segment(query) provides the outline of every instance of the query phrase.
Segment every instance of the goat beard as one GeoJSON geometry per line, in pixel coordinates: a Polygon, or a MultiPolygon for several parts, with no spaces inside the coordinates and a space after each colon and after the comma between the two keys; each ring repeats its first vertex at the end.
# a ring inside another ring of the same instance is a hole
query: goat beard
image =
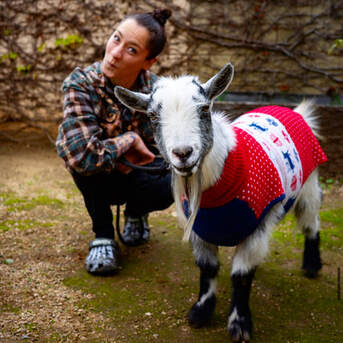
{"type": "Polygon", "coordinates": [[[183,241],[189,241],[192,230],[193,225],[199,208],[202,190],[201,187],[201,173],[199,169],[198,172],[188,177],[185,177],[178,175],[173,171],[173,190],[176,207],[177,216],[180,224],[184,229],[183,241]],[[182,202],[182,196],[185,196],[188,202],[188,218],[184,212],[182,202]]]}

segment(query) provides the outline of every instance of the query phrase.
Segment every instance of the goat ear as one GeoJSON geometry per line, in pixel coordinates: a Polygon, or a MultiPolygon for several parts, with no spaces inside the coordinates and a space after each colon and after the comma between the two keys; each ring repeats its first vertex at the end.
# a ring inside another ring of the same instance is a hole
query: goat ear
{"type": "Polygon", "coordinates": [[[225,90],[230,84],[233,78],[234,72],[234,68],[232,64],[228,63],[214,76],[204,84],[202,85],[206,93],[207,97],[211,100],[212,100],[217,97],[225,91],[225,90]]]}
{"type": "Polygon", "coordinates": [[[140,112],[146,112],[149,104],[150,96],[150,95],[145,94],[131,91],[125,88],[119,86],[115,86],[114,91],[115,95],[121,103],[130,108],[134,110],[136,110],[140,112]]]}

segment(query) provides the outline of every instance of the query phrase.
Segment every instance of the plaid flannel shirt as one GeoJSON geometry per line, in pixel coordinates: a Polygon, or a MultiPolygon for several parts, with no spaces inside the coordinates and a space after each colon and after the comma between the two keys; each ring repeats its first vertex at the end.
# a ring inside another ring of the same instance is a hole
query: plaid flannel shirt
{"type": "MultiPolygon", "coordinates": [[[[134,142],[135,138],[133,132],[138,133],[148,147],[154,143],[151,125],[146,114],[129,110],[116,99],[113,92],[114,86],[109,79],[104,76],[101,71],[101,62],[96,62],[85,69],[77,68],[64,80],[62,87],[64,94],[64,117],[59,129],[56,144],[58,155],[64,159],[68,171],[74,170],[83,175],[89,175],[101,172],[109,172],[115,168],[116,160],[127,151],[134,142]]],[[[146,93],[151,91],[152,83],[156,80],[156,76],[147,71],[140,73],[135,91],[146,93]]]]}

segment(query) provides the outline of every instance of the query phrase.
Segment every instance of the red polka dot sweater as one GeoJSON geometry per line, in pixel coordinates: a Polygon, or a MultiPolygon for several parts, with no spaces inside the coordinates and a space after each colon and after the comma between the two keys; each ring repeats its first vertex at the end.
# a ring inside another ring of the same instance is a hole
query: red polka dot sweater
{"type": "Polygon", "coordinates": [[[237,140],[237,147],[230,152],[226,160],[221,177],[215,185],[203,193],[199,210],[192,229],[203,239],[216,245],[233,246],[238,244],[254,231],[267,213],[276,203],[281,202],[286,212],[290,209],[307,178],[317,166],[327,161],[326,157],[317,140],[301,115],[287,108],[276,106],[265,106],[249,112],[235,120],[232,124],[237,140]]]}

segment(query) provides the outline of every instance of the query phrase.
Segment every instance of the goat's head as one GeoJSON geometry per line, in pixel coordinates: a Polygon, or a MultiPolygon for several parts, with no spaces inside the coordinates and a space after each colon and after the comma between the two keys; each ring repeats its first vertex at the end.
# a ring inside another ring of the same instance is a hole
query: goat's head
{"type": "Polygon", "coordinates": [[[212,101],[223,92],[231,83],[233,76],[233,67],[229,62],[213,77],[204,84],[200,83],[197,77],[191,76],[182,76],[177,79],[161,77],[155,83],[151,94],[144,94],[131,91],[121,87],[115,87],[115,93],[118,99],[128,107],[141,112],[146,112],[150,119],[154,130],[155,139],[161,153],[178,175],[187,176],[196,173],[203,159],[210,150],[213,143],[213,138],[211,116],[212,101]]]}

